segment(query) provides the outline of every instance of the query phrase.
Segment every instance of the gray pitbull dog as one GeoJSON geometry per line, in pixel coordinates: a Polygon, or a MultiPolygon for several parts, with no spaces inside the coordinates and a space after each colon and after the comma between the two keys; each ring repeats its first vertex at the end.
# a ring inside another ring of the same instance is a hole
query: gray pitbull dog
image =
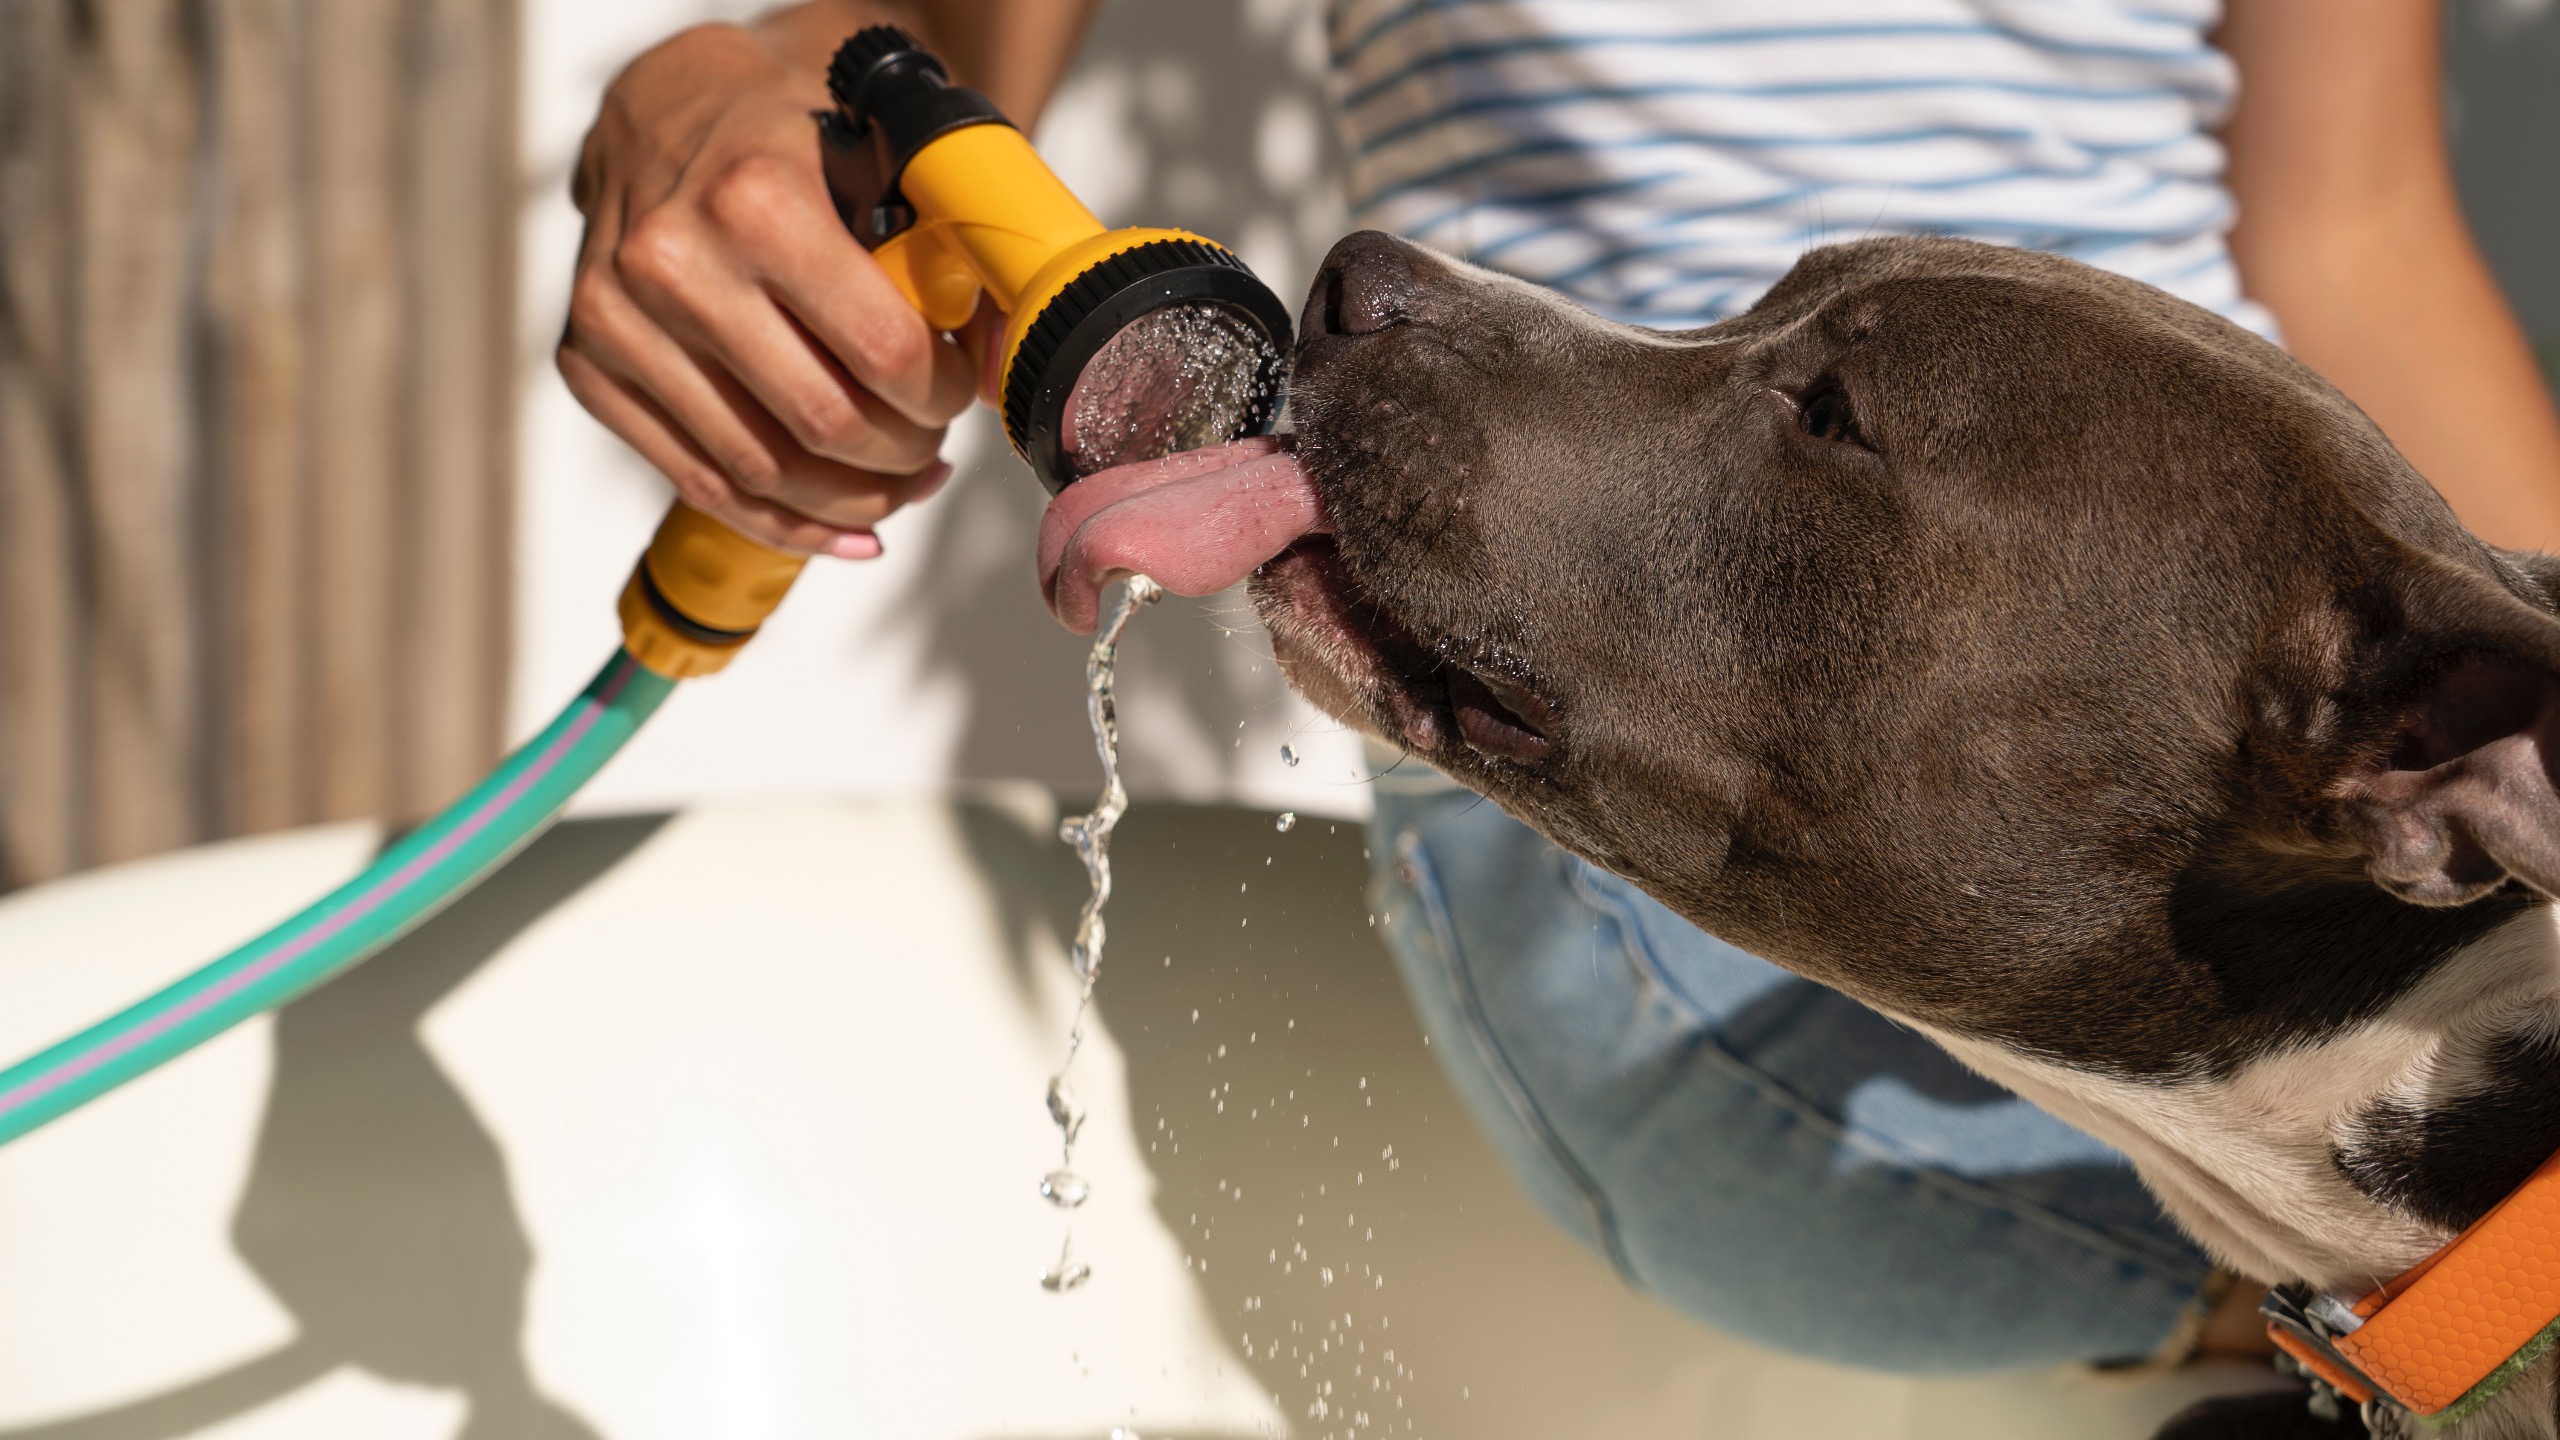
{"type": "MultiPolygon", "coordinates": [[[[2560,800],[2551,763],[2560,728],[2560,562],[2475,540],[2365,416],[2313,372],[2231,323],[2137,283],[2058,258],[1949,240],[1885,239],[1815,251],[1746,316],[1673,335],[1605,323],[1539,290],[1368,232],[1339,243],[1313,287],[1297,363],[1298,457],[1327,521],[1258,571],[1252,593],[1290,680],[1323,708],[1436,764],[1579,855],[1627,877],[1700,926],[1926,1031],[1978,1070],[2126,1151],[2173,1215],[2235,1269],[2352,1299],[2435,1251],[2560,1147],[2560,800]]],[[[2455,1431],[2464,1439],[2560,1434],[2548,1357],[2455,1431]]],[[[2285,1399],[2173,1421],[2181,1435],[2337,1434],[2285,1399]]]]}

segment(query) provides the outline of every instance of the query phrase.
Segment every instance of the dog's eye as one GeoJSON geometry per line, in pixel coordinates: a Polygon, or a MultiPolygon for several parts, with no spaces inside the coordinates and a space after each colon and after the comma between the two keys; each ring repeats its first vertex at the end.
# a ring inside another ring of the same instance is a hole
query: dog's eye
{"type": "Polygon", "coordinates": [[[1797,401],[1799,423],[1805,433],[1819,439],[1871,448],[1860,431],[1848,396],[1836,380],[1825,377],[1805,392],[1797,401]]]}

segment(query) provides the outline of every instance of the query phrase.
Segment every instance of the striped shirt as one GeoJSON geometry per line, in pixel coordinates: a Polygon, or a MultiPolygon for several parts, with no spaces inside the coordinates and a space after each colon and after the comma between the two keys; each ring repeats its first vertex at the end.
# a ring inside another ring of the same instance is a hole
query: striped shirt
{"type": "Polygon", "coordinates": [[[2233,105],[2236,70],[2208,41],[2220,0],[1332,0],[1328,16],[1334,98],[1351,160],[1351,197],[1362,221],[1558,290],[1603,313],[1664,328],[1704,323],[1741,311],[1814,245],[1886,232],[1952,235],[2057,252],[2149,282],[2273,336],[2273,317],[2242,296],[2225,237],[2234,215],[2215,129],[2233,105]]]}

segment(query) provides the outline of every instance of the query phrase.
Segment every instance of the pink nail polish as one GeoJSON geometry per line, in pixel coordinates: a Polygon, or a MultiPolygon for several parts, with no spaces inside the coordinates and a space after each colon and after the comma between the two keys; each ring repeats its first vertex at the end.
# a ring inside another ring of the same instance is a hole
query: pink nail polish
{"type": "Polygon", "coordinates": [[[880,539],[874,532],[856,531],[838,535],[828,546],[828,553],[836,558],[848,560],[867,560],[876,558],[882,554],[884,548],[880,539]]]}

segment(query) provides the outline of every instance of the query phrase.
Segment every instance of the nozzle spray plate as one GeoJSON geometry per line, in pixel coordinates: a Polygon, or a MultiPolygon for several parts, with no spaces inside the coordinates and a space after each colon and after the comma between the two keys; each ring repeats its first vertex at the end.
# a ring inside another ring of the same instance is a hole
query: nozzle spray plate
{"type": "Polygon", "coordinates": [[[1292,329],[1287,308],[1240,260],[1218,245],[1188,236],[1146,242],[1100,259],[1061,288],[1034,315],[1008,363],[1002,407],[1009,437],[1052,494],[1100,469],[1269,432],[1277,420],[1285,392],[1292,329]]]}
{"type": "Polygon", "coordinates": [[[1284,364],[1269,335],[1242,313],[1219,301],[1174,302],[1146,313],[1114,334],[1084,366],[1067,395],[1059,436],[1060,455],[1079,477],[1104,469],[1219,444],[1266,429],[1277,406],[1271,390],[1284,364]]]}

